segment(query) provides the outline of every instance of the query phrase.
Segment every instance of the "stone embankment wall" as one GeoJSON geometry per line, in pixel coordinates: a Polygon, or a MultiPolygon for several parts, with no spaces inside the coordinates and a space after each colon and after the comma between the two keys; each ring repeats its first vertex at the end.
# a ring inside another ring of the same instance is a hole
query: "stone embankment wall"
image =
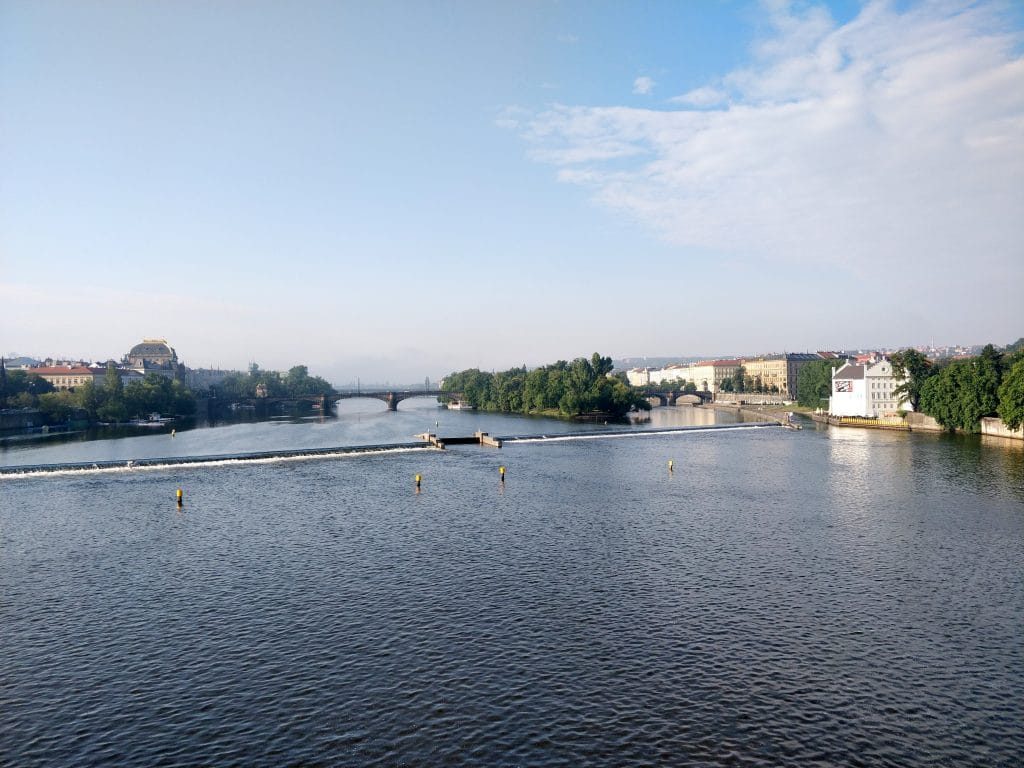
{"type": "Polygon", "coordinates": [[[982,434],[987,435],[1019,440],[1024,440],[1024,424],[1016,430],[1010,430],[999,418],[991,417],[986,417],[981,419],[981,430],[982,434]]]}
{"type": "Polygon", "coordinates": [[[725,393],[719,392],[715,394],[715,402],[719,403],[735,405],[746,404],[782,405],[789,401],[788,395],[782,394],[737,393],[725,393]]]}
{"type": "Polygon", "coordinates": [[[910,412],[906,414],[906,420],[909,426],[912,431],[928,431],[941,432],[946,429],[941,425],[932,417],[922,413],[914,412],[910,412]]]}
{"type": "Polygon", "coordinates": [[[5,430],[19,430],[43,425],[44,421],[41,412],[33,409],[5,409],[0,412],[0,431],[5,430]]]}
{"type": "Polygon", "coordinates": [[[788,412],[782,409],[772,408],[756,407],[756,406],[748,408],[732,403],[722,403],[717,401],[700,407],[702,407],[731,412],[743,418],[752,419],[759,421],[770,420],[775,420],[783,424],[789,423],[789,419],[788,412]]]}
{"type": "MultiPolygon", "coordinates": [[[[981,434],[986,435],[1018,440],[1024,440],[1024,426],[1015,430],[1011,430],[997,417],[986,417],[981,420],[980,428],[981,434]]],[[[932,417],[925,414],[914,412],[908,412],[903,421],[905,425],[904,429],[912,431],[931,432],[943,432],[947,430],[932,417]]],[[[894,428],[882,420],[875,421],[868,419],[845,419],[841,420],[830,417],[825,417],[828,423],[843,426],[860,426],[868,428],[894,428]]],[[[823,420],[822,417],[812,416],[816,420],[823,420]]]]}

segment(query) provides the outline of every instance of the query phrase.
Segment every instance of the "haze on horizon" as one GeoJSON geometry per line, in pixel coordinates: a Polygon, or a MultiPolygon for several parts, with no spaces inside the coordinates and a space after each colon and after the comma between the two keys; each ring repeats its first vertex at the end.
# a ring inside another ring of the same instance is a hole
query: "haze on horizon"
{"type": "Polygon", "coordinates": [[[333,381],[418,381],[470,366],[497,369],[600,353],[616,357],[944,343],[1010,343],[1024,325],[1024,6],[1010,1],[728,2],[713,3],[295,3],[53,2],[0,4],[0,351],[99,358],[118,357],[144,337],[166,337],[190,366],[284,368],[300,362],[333,381]]]}

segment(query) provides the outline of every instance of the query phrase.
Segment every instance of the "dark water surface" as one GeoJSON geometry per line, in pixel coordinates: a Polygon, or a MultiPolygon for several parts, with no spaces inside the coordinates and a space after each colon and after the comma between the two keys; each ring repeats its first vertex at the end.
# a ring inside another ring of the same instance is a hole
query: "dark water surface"
{"type": "MultiPolygon", "coordinates": [[[[5,765],[807,765],[1019,765],[1024,743],[1024,449],[976,440],[849,430],[749,430],[513,445],[498,451],[475,448],[341,457],[332,460],[0,480],[0,764],[5,765]],[[186,491],[183,511],[173,504],[177,487],[186,491]]],[[[289,435],[289,447],[306,447],[329,424],[280,429],[255,425],[258,450],[273,448],[266,435],[289,435]]],[[[42,463],[69,445],[5,453],[4,463],[42,463]]],[[[369,442],[387,442],[408,425],[385,418],[369,442]]],[[[709,416],[664,410],[654,424],[709,416]]],[[[92,458],[125,450],[125,445],[92,444],[92,458]]],[[[434,412],[410,410],[391,419],[433,420],[434,412]]]]}

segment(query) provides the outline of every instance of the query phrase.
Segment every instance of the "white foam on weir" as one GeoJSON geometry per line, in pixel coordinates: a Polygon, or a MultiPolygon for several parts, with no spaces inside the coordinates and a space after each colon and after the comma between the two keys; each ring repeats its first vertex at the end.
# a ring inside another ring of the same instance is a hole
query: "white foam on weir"
{"type": "Polygon", "coordinates": [[[0,474],[0,480],[23,479],[43,477],[77,476],[99,474],[128,474],[149,471],[179,470],[194,468],[206,468],[269,464],[315,460],[354,458],[362,456],[441,450],[430,446],[404,448],[356,450],[337,452],[245,458],[232,458],[204,460],[200,458],[175,463],[137,465],[126,461],[123,465],[96,467],[81,466],[64,469],[40,470],[29,469],[20,473],[13,467],[0,474]]]}

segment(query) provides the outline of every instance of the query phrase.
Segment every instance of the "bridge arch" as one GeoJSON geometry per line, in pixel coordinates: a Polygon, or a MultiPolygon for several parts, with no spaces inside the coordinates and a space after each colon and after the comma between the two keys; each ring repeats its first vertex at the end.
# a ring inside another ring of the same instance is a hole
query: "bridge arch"
{"type": "Polygon", "coordinates": [[[400,402],[407,399],[422,397],[431,397],[438,398],[444,396],[456,398],[462,393],[439,390],[379,390],[373,391],[343,392],[328,396],[332,406],[342,399],[368,398],[382,400],[387,406],[387,410],[396,411],[400,402]]]}

